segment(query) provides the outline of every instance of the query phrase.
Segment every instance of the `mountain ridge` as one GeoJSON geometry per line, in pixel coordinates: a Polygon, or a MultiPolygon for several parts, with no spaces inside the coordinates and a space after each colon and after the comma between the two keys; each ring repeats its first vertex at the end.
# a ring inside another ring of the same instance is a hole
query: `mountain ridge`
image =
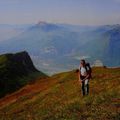
{"type": "Polygon", "coordinates": [[[0,55],[0,97],[3,97],[5,95],[15,91],[16,90],[20,88],[25,85],[31,81],[31,79],[36,78],[41,76],[41,78],[47,77],[48,76],[43,73],[39,71],[35,68],[31,59],[29,55],[26,51],[22,51],[24,52],[20,52],[15,54],[6,54],[0,55]]]}
{"type": "Polygon", "coordinates": [[[43,71],[49,74],[50,73],[54,74],[52,73],[60,72],[64,70],[69,70],[73,68],[76,68],[79,63],[79,60],[75,58],[82,58],[85,56],[87,56],[86,60],[91,62],[89,63],[93,64],[95,62],[94,61],[98,60],[102,61],[104,65],[111,67],[120,65],[119,57],[119,53],[120,47],[119,48],[120,40],[120,33],[119,29],[120,29],[119,24],[113,25],[108,25],[95,27],[83,26],[77,26],[65,25],[49,23],[44,23],[44,25],[37,24],[33,25],[27,30],[22,34],[18,36],[15,38],[8,40],[9,41],[0,42],[0,51],[1,53],[8,52],[14,52],[21,51],[25,50],[29,52],[29,53],[32,58],[35,65],[38,69],[42,68],[43,71]]]}

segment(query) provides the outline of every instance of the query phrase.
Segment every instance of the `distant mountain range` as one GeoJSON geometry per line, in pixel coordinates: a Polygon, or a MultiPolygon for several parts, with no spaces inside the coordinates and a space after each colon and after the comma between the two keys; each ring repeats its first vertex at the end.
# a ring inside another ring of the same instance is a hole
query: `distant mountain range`
{"type": "Polygon", "coordinates": [[[39,71],[35,68],[31,59],[28,53],[24,51],[25,52],[22,52],[14,54],[6,54],[0,55],[0,97],[2,97],[7,94],[8,94],[17,90],[23,86],[31,82],[31,80],[33,80],[37,78],[37,77],[41,78],[39,77],[43,78],[47,76],[43,73],[39,71]]]}
{"type": "Polygon", "coordinates": [[[35,65],[38,69],[40,68],[47,73],[51,74],[57,72],[68,70],[77,67],[79,63],[79,60],[83,58],[87,60],[93,65],[94,61],[98,60],[102,61],[103,64],[111,67],[114,66],[120,66],[120,57],[119,53],[120,49],[120,25],[118,24],[114,25],[96,26],[84,26],[64,24],[54,24],[43,22],[39,22],[38,24],[34,25],[33,25],[20,34],[15,37],[9,39],[4,41],[0,42],[0,51],[1,53],[12,52],[17,52],[23,50],[27,50],[31,56],[35,64],[35,65]]]}
{"type": "Polygon", "coordinates": [[[0,41],[5,41],[6,40],[17,36],[30,27],[32,25],[27,24],[23,25],[12,25],[4,24],[0,24],[0,41]]]}

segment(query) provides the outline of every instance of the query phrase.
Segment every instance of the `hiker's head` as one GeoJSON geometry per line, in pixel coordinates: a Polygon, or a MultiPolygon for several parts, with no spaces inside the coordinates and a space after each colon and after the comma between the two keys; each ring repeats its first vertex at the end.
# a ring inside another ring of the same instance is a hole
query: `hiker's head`
{"type": "Polygon", "coordinates": [[[80,66],[82,67],[86,66],[84,65],[86,64],[84,59],[80,60],[80,66]]]}

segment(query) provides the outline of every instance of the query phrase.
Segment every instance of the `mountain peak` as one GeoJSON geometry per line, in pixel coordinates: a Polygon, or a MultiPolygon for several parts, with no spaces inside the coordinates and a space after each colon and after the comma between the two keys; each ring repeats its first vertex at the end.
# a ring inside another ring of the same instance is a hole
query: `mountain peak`
{"type": "Polygon", "coordinates": [[[34,26],[30,28],[35,29],[37,29],[45,31],[49,32],[47,31],[50,31],[55,30],[61,27],[59,27],[59,26],[53,23],[48,23],[44,21],[40,21],[34,26]]]}
{"type": "Polygon", "coordinates": [[[47,24],[48,23],[44,21],[40,21],[36,24],[38,25],[42,25],[43,26],[47,24]]]}

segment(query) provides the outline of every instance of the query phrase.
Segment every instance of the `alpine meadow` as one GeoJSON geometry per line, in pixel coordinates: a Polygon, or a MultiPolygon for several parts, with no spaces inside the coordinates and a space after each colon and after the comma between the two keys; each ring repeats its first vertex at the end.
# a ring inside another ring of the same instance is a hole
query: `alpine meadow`
{"type": "Polygon", "coordinates": [[[120,120],[120,13],[120,0],[46,0],[0,0],[0,120],[120,120]]]}

